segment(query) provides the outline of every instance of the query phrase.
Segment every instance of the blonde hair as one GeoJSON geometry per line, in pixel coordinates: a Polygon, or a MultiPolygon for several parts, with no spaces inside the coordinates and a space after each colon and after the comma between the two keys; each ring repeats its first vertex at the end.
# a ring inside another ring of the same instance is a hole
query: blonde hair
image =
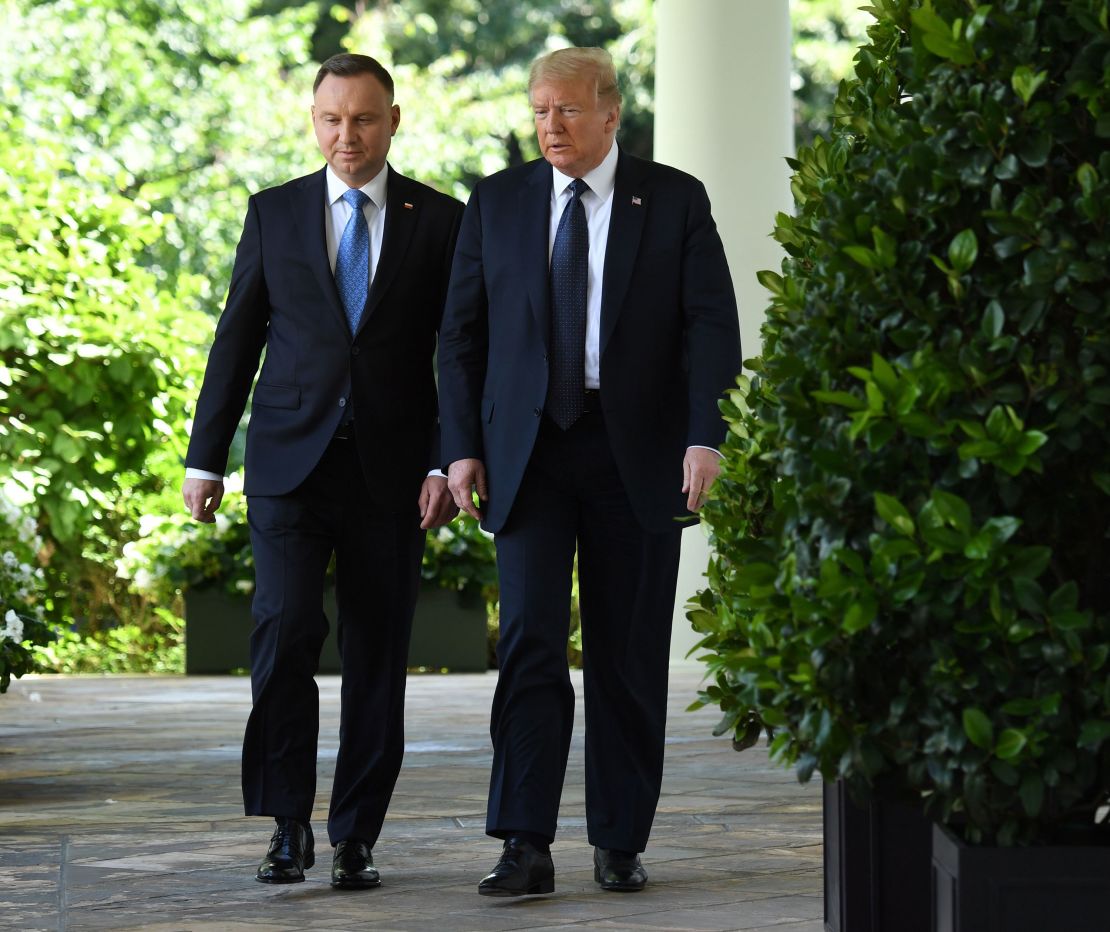
{"type": "Polygon", "coordinates": [[[620,107],[621,97],[612,56],[605,49],[594,47],[570,47],[556,50],[541,56],[534,61],[531,68],[528,85],[529,99],[535,86],[545,81],[562,81],[589,78],[595,81],[598,102],[620,107]]]}

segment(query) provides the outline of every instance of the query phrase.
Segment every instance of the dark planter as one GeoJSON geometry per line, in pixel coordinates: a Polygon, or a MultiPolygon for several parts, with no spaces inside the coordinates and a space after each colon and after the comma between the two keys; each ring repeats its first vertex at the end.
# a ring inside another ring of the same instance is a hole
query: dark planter
{"type": "MultiPolygon", "coordinates": [[[[480,598],[467,600],[460,594],[435,586],[422,586],[415,613],[409,653],[409,666],[449,670],[453,672],[481,672],[487,669],[487,630],[485,605],[480,598]]],[[[185,673],[190,674],[220,674],[249,669],[249,638],[253,626],[249,596],[232,594],[216,587],[191,589],[186,594],[185,673]]],[[[324,610],[331,623],[329,633],[322,650],[319,667],[319,673],[338,673],[340,669],[334,622],[336,615],[334,589],[330,586],[325,593],[324,610]]]]}
{"type": "Polygon", "coordinates": [[[1106,932],[1110,927],[1110,845],[1018,847],[969,846],[940,826],[932,827],[932,872],[933,932],[1106,932]]]}
{"type": "Polygon", "coordinates": [[[930,932],[930,848],[932,824],[917,807],[879,795],[863,807],[853,802],[841,781],[823,784],[824,882],[825,932],[930,932]]]}

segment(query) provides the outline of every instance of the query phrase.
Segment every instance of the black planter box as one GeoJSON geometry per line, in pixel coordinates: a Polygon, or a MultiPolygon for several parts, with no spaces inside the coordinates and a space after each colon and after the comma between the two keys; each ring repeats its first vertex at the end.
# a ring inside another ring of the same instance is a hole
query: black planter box
{"type": "Polygon", "coordinates": [[[932,824],[918,808],[897,800],[875,797],[865,807],[852,802],[842,782],[823,784],[824,879],[825,932],[930,932],[930,848],[932,824]]]}
{"type": "MultiPolygon", "coordinates": [[[[408,662],[410,667],[444,668],[454,672],[482,672],[488,668],[486,608],[480,599],[470,602],[463,600],[459,594],[436,586],[422,586],[416,606],[408,662]]],[[[232,594],[218,588],[198,588],[186,592],[185,674],[220,674],[249,669],[249,638],[253,627],[249,596],[232,594]]],[[[322,673],[339,673],[340,665],[335,633],[336,610],[334,588],[326,589],[323,609],[330,621],[330,630],[322,649],[318,671],[322,673]]]]}
{"type": "Polygon", "coordinates": [[[932,874],[933,932],[1107,932],[1110,928],[1110,846],[989,847],[967,845],[940,826],[934,826],[932,838],[932,874]]]}

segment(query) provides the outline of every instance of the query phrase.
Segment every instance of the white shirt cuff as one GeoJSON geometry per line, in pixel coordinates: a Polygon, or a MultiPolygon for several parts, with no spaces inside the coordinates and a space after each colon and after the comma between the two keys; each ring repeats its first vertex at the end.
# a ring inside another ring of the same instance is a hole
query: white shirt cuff
{"type": "Polygon", "coordinates": [[[220,474],[191,467],[187,467],[185,471],[185,479],[193,478],[210,480],[224,482],[224,477],[220,474]]]}
{"type": "Polygon", "coordinates": [[[426,478],[434,477],[446,479],[447,477],[445,473],[440,469],[436,468],[429,471],[426,478]]]}
{"type": "Polygon", "coordinates": [[[723,454],[718,449],[702,445],[691,445],[686,449],[704,449],[709,450],[717,454],[719,457],[723,458],[723,454]]]}

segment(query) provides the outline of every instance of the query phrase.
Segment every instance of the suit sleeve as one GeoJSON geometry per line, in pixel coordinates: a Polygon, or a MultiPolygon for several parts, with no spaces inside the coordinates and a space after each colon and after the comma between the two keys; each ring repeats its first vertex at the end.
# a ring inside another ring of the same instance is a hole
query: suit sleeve
{"type": "Polygon", "coordinates": [[[466,458],[484,459],[480,412],[482,391],[485,380],[488,354],[488,299],[485,286],[483,258],[483,240],[479,186],[473,193],[464,213],[453,262],[441,331],[438,362],[441,417],[441,458],[445,465],[466,458]]]}
{"type": "Polygon", "coordinates": [[[231,443],[243,413],[266,338],[270,306],[264,275],[261,247],[260,218],[256,202],[253,196],[249,201],[243,232],[237,249],[227,301],[216,330],[196,408],[185,466],[224,474],[231,443]]]}
{"type": "MultiPolygon", "coordinates": [[[[448,236],[440,270],[440,281],[444,283],[440,307],[441,312],[437,325],[437,334],[442,334],[443,315],[442,310],[446,301],[447,285],[449,281],[453,259],[456,248],[463,211],[463,204],[453,201],[454,209],[451,215],[451,228],[448,236]]],[[[441,433],[440,420],[438,416],[432,427],[429,468],[439,470],[444,462],[441,456],[441,433]]],[[[439,410],[439,402],[437,396],[437,413],[439,410]]],[[[437,356],[441,350],[437,348],[437,356]]]]}
{"type": "Polygon", "coordinates": [[[689,422],[687,445],[719,448],[728,433],[718,406],[718,401],[726,390],[733,385],[742,365],[739,329],[735,295],[722,243],[711,214],[709,199],[703,185],[697,181],[688,210],[682,257],[682,298],[689,372],[689,422]]]}

